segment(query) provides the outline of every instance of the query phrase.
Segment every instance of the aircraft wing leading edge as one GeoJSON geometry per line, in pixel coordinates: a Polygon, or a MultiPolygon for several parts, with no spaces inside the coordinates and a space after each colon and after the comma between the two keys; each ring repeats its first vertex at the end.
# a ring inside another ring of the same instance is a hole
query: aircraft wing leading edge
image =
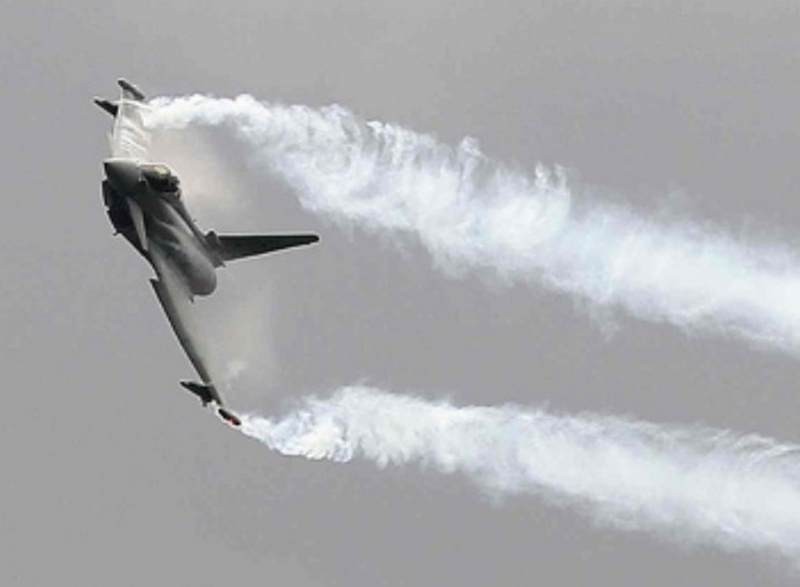
{"type": "Polygon", "coordinates": [[[204,361],[199,348],[192,335],[190,326],[180,309],[181,300],[188,302],[189,296],[181,291],[176,277],[171,274],[168,264],[157,247],[151,247],[150,254],[154,264],[158,278],[149,280],[158,299],[161,304],[181,346],[201,379],[202,384],[191,382],[181,381],[181,385],[199,397],[204,404],[215,402],[221,407],[223,403],[222,399],[214,385],[209,371],[204,361]]]}
{"type": "Polygon", "coordinates": [[[320,240],[317,234],[282,234],[260,235],[218,235],[212,231],[207,235],[206,239],[223,261],[228,261],[272,252],[285,249],[312,244],[320,240]]]}

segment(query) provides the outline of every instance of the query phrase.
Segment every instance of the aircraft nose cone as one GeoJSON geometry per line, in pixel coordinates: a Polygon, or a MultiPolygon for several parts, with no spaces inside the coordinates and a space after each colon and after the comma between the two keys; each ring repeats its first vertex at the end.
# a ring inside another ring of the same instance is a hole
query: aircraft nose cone
{"type": "Polygon", "coordinates": [[[106,159],[103,164],[106,176],[114,188],[123,193],[127,192],[136,191],[140,178],[140,171],[136,162],[126,159],[106,159]]]}

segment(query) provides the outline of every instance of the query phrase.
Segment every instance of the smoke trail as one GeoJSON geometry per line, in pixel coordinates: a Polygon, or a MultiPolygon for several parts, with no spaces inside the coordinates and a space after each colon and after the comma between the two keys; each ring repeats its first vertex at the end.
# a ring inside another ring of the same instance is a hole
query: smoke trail
{"type": "Polygon", "coordinates": [[[256,165],[283,178],[296,191],[307,209],[384,234],[415,235],[443,269],[488,268],[509,278],[530,280],[574,295],[597,306],[622,308],[644,320],[669,322],[682,328],[733,333],[755,343],[798,353],[800,345],[800,264],[793,253],[778,245],[744,243],[713,230],[686,223],[659,224],[620,207],[576,197],[559,169],[551,172],[539,166],[533,178],[486,158],[470,138],[454,148],[438,143],[433,137],[381,122],[365,122],[338,105],[322,109],[261,103],[248,96],[225,100],[196,96],[155,101],[146,121],[151,128],[174,129],[194,125],[220,126],[233,132],[252,153],[256,165]]]}
{"type": "MultiPolygon", "coordinates": [[[[378,232],[417,236],[444,269],[487,268],[510,278],[533,280],[603,306],[622,307],[639,318],[737,334],[751,341],[793,351],[800,349],[800,317],[794,303],[800,293],[800,273],[795,256],[777,246],[753,246],[693,225],[660,225],[622,208],[576,199],[560,172],[538,168],[533,178],[487,159],[470,139],[455,148],[396,126],[363,121],[338,106],[319,110],[262,104],[249,97],[221,100],[196,96],[155,102],[146,122],[150,128],[182,128],[188,125],[220,126],[232,131],[253,154],[255,164],[276,173],[298,192],[305,208],[378,232]]],[[[455,407],[363,388],[344,388],[328,400],[310,399],[299,410],[276,422],[256,416],[243,416],[242,431],[284,454],[339,461],[362,457],[382,466],[415,462],[446,472],[464,474],[489,493],[500,495],[532,494],[580,509],[609,525],[652,531],[666,538],[679,529],[681,541],[692,539],[730,548],[772,549],[796,561],[800,558],[800,463],[795,445],[781,445],[768,439],[700,428],[670,428],[618,418],[590,415],[571,417],[509,407],[455,407]]]]}
{"type": "Polygon", "coordinates": [[[579,507],[603,523],[623,528],[654,531],[663,537],[708,542],[733,550],[742,548],[771,549],[795,560],[800,556],[800,447],[753,436],[740,437],[724,431],[695,428],[674,429],[624,419],[586,414],[576,418],[512,407],[460,407],[359,387],[339,389],[330,399],[306,399],[302,408],[277,421],[243,415],[242,431],[280,453],[343,462],[362,457],[381,466],[416,463],[447,473],[462,473],[493,495],[533,494],[557,503],[579,507]]]}

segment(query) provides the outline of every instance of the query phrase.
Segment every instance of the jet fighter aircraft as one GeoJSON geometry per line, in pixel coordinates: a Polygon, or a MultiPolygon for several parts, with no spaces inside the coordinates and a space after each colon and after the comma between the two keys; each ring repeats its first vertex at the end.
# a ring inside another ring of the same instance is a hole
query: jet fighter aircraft
{"type": "Polygon", "coordinates": [[[223,401],[215,387],[206,363],[180,308],[180,304],[193,300],[195,296],[207,296],[213,293],[217,285],[216,270],[228,261],[314,243],[320,238],[315,234],[219,235],[212,231],[204,234],[192,219],[183,201],[179,178],[167,165],[140,160],[146,149],[134,144],[136,137],[124,136],[144,132],[136,108],[146,108],[144,93],[123,79],[117,81],[123,93],[119,101],[95,99],[95,103],[116,119],[112,143],[115,156],[103,162],[106,177],[102,182],[102,193],[108,216],[117,233],[122,235],[151,265],[156,275],[150,282],[181,345],[202,382],[180,381],[181,385],[199,397],[204,405],[213,404],[222,418],[234,426],[242,424],[237,416],[223,407],[223,401]]]}

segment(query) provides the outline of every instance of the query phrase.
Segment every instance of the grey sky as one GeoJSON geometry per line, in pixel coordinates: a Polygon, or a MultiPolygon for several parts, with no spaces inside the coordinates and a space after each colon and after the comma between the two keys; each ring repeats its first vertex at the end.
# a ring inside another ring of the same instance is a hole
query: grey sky
{"type": "MultiPolygon", "coordinates": [[[[211,584],[239,580],[291,585],[584,584],[793,584],[788,564],[749,553],[733,555],[709,548],[680,548],[645,535],[594,527],[585,517],[523,497],[493,504],[466,481],[410,467],[380,471],[365,463],[339,465],[283,459],[220,426],[176,382],[191,373],[146,283],[150,271],[111,230],[101,204],[99,183],[110,119],[90,103],[91,94],[115,95],[114,79],[123,74],[154,95],[204,91],[318,105],[339,101],[366,117],[395,121],[453,142],[470,133],[495,158],[531,169],[536,161],[562,164],[643,212],[667,208],[741,232],[797,243],[793,230],[800,222],[796,185],[800,135],[798,65],[800,11],[795,3],[615,2],[407,3],[230,2],[202,7],[188,2],[0,4],[0,62],[5,79],[1,156],[6,206],[0,225],[3,234],[2,363],[6,392],[0,450],[4,470],[0,508],[0,581],[4,584],[211,584]]],[[[797,359],[717,338],[688,336],[672,328],[617,318],[620,328],[611,338],[571,299],[524,286],[505,287],[477,274],[449,281],[432,270],[428,256],[412,247],[402,253],[358,231],[348,234],[303,212],[290,192],[251,174],[231,178],[248,206],[234,215],[204,204],[197,214],[204,228],[223,230],[318,230],[324,239],[319,247],[225,268],[210,327],[224,340],[223,318],[247,302],[265,310],[251,331],[263,334],[253,356],[263,355],[229,397],[236,406],[276,411],[302,395],[366,379],[386,387],[466,403],[548,405],[559,411],[602,411],[662,422],[696,422],[797,441],[797,359]]],[[[219,162],[207,189],[222,188],[221,175],[242,170],[235,149],[204,143],[198,157],[219,162]]]]}

